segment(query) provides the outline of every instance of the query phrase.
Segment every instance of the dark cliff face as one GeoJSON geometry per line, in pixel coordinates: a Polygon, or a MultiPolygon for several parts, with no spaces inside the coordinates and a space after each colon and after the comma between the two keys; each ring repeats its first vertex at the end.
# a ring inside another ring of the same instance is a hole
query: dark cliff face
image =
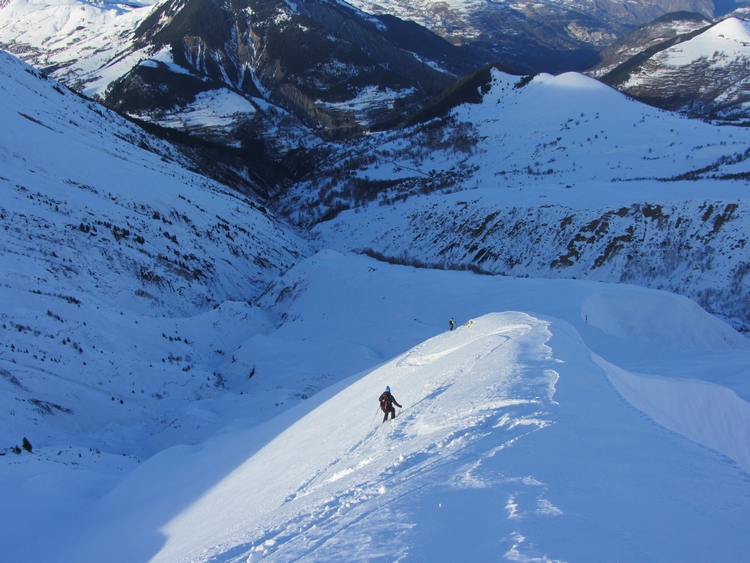
{"type": "Polygon", "coordinates": [[[294,114],[307,124],[332,139],[364,132],[364,123],[390,119],[393,113],[402,113],[450,85],[458,76],[470,73],[485,62],[478,56],[454,46],[419,26],[390,17],[374,18],[343,4],[323,0],[304,0],[295,4],[295,9],[279,0],[173,0],[158,6],[135,32],[136,47],[148,47],[153,53],[168,47],[175,63],[189,71],[189,75],[176,76],[165,67],[152,64],[145,68],[138,67],[112,85],[105,99],[110,106],[130,112],[151,112],[191,102],[197,93],[220,87],[228,87],[249,97],[262,97],[294,114]],[[347,108],[365,89],[391,94],[390,103],[359,109],[358,113],[347,108]]]}

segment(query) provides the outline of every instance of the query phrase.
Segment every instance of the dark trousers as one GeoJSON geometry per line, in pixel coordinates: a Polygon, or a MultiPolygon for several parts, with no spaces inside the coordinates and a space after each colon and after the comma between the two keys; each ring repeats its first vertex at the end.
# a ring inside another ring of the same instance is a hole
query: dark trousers
{"type": "Polygon", "coordinates": [[[389,412],[391,415],[391,419],[395,419],[395,409],[392,405],[391,407],[384,411],[384,415],[383,422],[385,422],[388,418],[389,412]]]}

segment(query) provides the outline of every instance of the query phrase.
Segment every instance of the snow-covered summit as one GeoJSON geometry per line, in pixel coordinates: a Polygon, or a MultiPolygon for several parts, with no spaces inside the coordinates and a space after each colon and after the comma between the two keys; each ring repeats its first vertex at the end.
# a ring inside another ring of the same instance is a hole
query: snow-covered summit
{"type": "Polygon", "coordinates": [[[746,128],[721,127],[646,106],[591,78],[573,73],[517,77],[493,69],[476,89],[476,103],[462,103],[443,116],[394,132],[375,133],[334,153],[320,166],[323,173],[297,185],[278,206],[292,220],[314,227],[322,245],[342,251],[366,252],[392,261],[446,268],[467,268],[494,274],[540,277],[574,277],[666,288],[689,296],[711,311],[733,319],[737,327],[748,326],[748,293],[745,201],[750,170],[750,137],[746,128]]]}
{"type": "Polygon", "coordinates": [[[147,0],[132,2],[91,2],[84,0],[47,0],[40,2],[25,0],[7,0],[0,8],[0,46],[20,56],[35,67],[50,73],[70,86],[81,90],[88,95],[103,94],[107,86],[111,81],[125,73],[141,58],[148,57],[145,52],[131,52],[134,30],[158,2],[154,0],[147,0]]]}

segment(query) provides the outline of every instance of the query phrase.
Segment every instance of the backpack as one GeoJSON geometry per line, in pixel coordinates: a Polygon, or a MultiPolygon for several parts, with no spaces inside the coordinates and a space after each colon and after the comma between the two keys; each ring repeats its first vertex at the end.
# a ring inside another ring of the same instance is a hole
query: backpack
{"type": "Polygon", "coordinates": [[[387,411],[391,405],[391,400],[389,396],[386,392],[383,392],[379,398],[380,407],[382,411],[387,411]]]}

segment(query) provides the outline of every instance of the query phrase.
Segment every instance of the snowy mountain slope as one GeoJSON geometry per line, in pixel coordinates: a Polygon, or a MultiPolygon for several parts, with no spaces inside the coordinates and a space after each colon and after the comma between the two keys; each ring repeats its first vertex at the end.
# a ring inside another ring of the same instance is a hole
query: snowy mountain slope
{"type": "Polygon", "coordinates": [[[636,56],[610,71],[602,80],[639,99],[656,106],[684,112],[691,115],[714,119],[744,120],[748,117],[749,91],[750,23],[731,16],[700,33],[687,35],[686,40],[676,43],[670,41],[636,56]]]}
{"type": "MultiPolygon", "coordinates": [[[[0,501],[0,551],[9,561],[177,561],[340,560],[743,561],[747,548],[750,395],[747,339],[685,297],[639,287],[574,280],[529,279],[402,267],[326,250],[304,261],[310,245],[258,202],[183,168],[191,163],[177,149],[1,55],[0,118],[7,134],[0,141],[1,222],[0,455],[0,501]],[[380,426],[375,398],[387,383],[405,407],[395,424],[380,426]],[[24,436],[33,443],[33,452],[12,453],[24,436]],[[458,331],[446,332],[451,315],[459,321],[458,331]]],[[[445,268],[525,268],[526,275],[620,280],[682,288],[745,327],[747,138],[742,129],[716,127],[652,110],[579,75],[515,77],[493,72],[480,104],[460,107],[447,117],[336,147],[320,168],[325,180],[301,185],[278,204],[299,224],[314,225],[312,246],[379,251],[395,261],[434,262],[445,268]],[[544,250],[550,263],[533,258],[544,250]]],[[[190,109],[224,127],[226,115],[195,103],[190,109]]],[[[225,109],[238,99],[215,94],[225,109]]]]}
{"type": "MultiPolygon", "coordinates": [[[[182,419],[210,433],[222,415],[206,413],[192,416],[184,410],[189,403],[221,396],[225,387],[246,385],[247,374],[235,381],[224,377],[225,349],[263,327],[272,327],[275,320],[251,305],[268,283],[309,251],[306,243],[258,203],[205,177],[185,170],[179,151],[97,105],[84,100],[6,53],[0,53],[3,81],[0,85],[0,109],[4,132],[0,147],[0,183],[4,195],[0,210],[0,250],[2,254],[0,366],[2,398],[0,441],[4,452],[26,436],[36,448],[48,447],[47,454],[65,451],[67,463],[82,449],[89,457],[76,463],[97,464],[100,455],[128,455],[129,462],[184,439],[178,429],[182,419]]],[[[231,401],[216,410],[231,412],[231,401]]]]}
{"type": "MultiPolygon", "coordinates": [[[[741,373],[749,352],[746,340],[684,298],[652,290],[568,280],[523,280],[384,265],[363,257],[343,257],[327,250],[296,266],[265,299],[285,310],[288,320],[276,333],[292,349],[305,338],[343,340],[351,347],[390,341],[386,354],[400,346],[418,344],[384,364],[333,386],[261,427],[242,420],[199,446],[168,449],[148,460],[84,510],[69,526],[37,527],[29,546],[10,545],[8,553],[42,561],[53,555],[57,561],[229,561],[450,560],[637,561],[741,561],[749,546],[742,527],[749,511],[746,472],[729,459],[680,436],[691,422],[719,432],[747,453],[747,402],[736,399],[738,408],[724,410],[733,432],[708,418],[710,410],[684,411],[658,394],[662,382],[686,392],[691,399],[708,398],[716,383],[696,390],[694,377],[713,379],[741,373]],[[615,388],[643,380],[639,392],[672,417],[673,432],[666,431],[623,401],[615,388]],[[394,422],[381,425],[375,399],[385,385],[390,385],[403,408],[394,422]],[[693,365],[692,379],[657,377],[683,364],[693,365]],[[460,325],[455,332],[447,332],[446,317],[454,313],[460,325]],[[530,311],[472,316],[486,309],[530,311]],[[647,368],[648,378],[632,373],[634,363],[647,368]],[[438,334],[419,344],[425,333],[438,334]],[[695,360],[711,356],[711,365],[695,360]],[[685,327],[677,334],[671,323],[685,327]]],[[[737,378],[732,386],[748,398],[747,381],[737,378]]],[[[310,360],[338,361],[321,349],[310,360]]]]}
{"type": "Polygon", "coordinates": [[[102,93],[110,82],[128,71],[138,60],[147,56],[144,50],[133,52],[131,48],[134,30],[157,2],[153,0],[129,2],[87,2],[76,0],[53,0],[42,2],[30,2],[26,0],[6,0],[0,7],[0,47],[13,53],[37,68],[52,75],[69,86],[90,96],[96,93],[102,93]]]}
{"type": "Polygon", "coordinates": [[[638,27],[605,48],[599,55],[601,61],[593,68],[586,71],[587,75],[600,78],[633,57],[652,49],[659,49],[659,46],[670,40],[675,41],[677,37],[686,36],[708,27],[712,24],[711,20],[700,14],[689,12],[667,13],[653,21],[638,27]]]}
{"type": "Polygon", "coordinates": [[[292,220],[311,225],[320,245],[343,251],[366,251],[403,263],[417,263],[446,268],[472,268],[494,274],[539,277],[578,277],[667,288],[690,296],[712,311],[733,319],[736,327],[748,327],[748,298],[746,234],[748,229],[745,207],[750,141],[746,128],[717,127],[644,106],[599,83],[577,74],[522,79],[493,70],[481,103],[459,105],[448,116],[393,133],[374,134],[324,163],[326,175],[295,186],[279,208],[292,220]]]}

